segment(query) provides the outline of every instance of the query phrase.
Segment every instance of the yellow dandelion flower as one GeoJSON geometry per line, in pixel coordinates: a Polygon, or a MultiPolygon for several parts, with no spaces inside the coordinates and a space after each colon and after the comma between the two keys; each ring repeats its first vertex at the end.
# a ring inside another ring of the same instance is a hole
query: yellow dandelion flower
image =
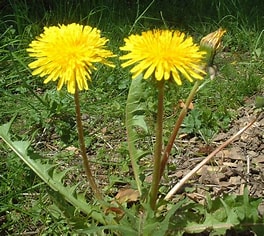
{"type": "Polygon", "coordinates": [[[203,79],[202,74],[206,74],[201,68],[202,59],[205,52],[199,51],[199,46],[195,45],[191,37],[186,37],[184,33],[178,31],[162,30],[156,30],[144,32],[140,35],[132,35],[125,39],[125,45],[119,49],[130,52],[120,57],[121,60],[129,60],[122,64],[122,67],[126,67],[135,64],[131,70],[132,78],[136,78],[139,74],[144,73],[143,78],[148,79],[153,73],[157,81],[166,80],[173,78],[178,85],[182,84],[180,76],[181,75],[192,82],[193,78],[198,79],[203,79]]]}
{"type": "Polygon", "coordinates": [[[28,65],[33,70],[32,74],[47,78],[43,82],[47,83],[51,81],[55,81],[59,79],[57,89],[60,90],[64,84],[67,85],[68,92],[74,94],[77,86],[79,90],[88,89],[88,85],[87,80],[91,80],[91,71],[96,68],[94,63],[102,63],[112,67],[114,65],[106,59],[113,56],[112,52],[104,48],[108,40],[100,35],[100,30],[89,26],[85,26],[74,23],[67,25],[62,25],[49,27],[45,27],[43,33],[33,41],[32,41],[27,50],[30,56],[36,58],[36,60],[28,65]]]}

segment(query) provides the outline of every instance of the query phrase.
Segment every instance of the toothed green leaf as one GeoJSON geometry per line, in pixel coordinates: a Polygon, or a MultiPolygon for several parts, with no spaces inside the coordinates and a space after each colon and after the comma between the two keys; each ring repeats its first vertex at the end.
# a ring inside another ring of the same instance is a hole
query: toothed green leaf
{"type": "Polygon", "coordinates": [[[142,128],[145,132],[149,132],[144,118],[144,108],[142,104],[142,96],[143,92],[142,85],[142,75],[139,75],[137,78],[133,79],[130,86],[129,93],[127,98],[126,113],[126,124],[128,144],[128,148],[132,165],[133,170],[138,189],[141,195],[141,186],[142,184],[139,178],[140,174],[139,175],[139,170],[138,161],[145,153],[144,151],[138,150],[137,145],[137,141],[139,140],[137,130],[138,128],[142,128]]]}
{"type": "Polygon", "coordinates": [[[70,170],[58,171],[55,164],[44,163],[44,158],[37,154],[27,150],[31,142],[25,141],[12,141],[10,137],[9,132],[12,121],[8,123],[0,126],[0,136],[7,145],[16,153],[18,157],[32,169],[51,189],[55,191],[54,194],[58,194],[77,209],[97,220],[102,223],[106,223],[103,217],[96,213],[96,209],[92,205],[87,203],[85,198],[83,194],[78,194],[76,190],[79,184],[72,186],[64,186],[63,180],[66,174],[70,170]]]}

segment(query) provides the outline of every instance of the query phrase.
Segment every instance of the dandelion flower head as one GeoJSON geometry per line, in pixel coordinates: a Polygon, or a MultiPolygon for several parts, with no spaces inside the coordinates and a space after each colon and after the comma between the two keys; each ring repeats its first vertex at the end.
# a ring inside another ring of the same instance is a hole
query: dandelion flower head
{"type": "Polygon", "coordinates": [[[206,46],[210,47],[214,50],[220,49],[219,48],[221,44],[221,40],[223,36],[226,32],[226,30],[222,28],[219,28],[219,29],[209,34],[202,38],[200,43],[202,46],[206,46]]]}
{"type": "Polygon", "coordinates": [[[71,24],[47,27],[44,28],[44,31],[36,40],[32,41],[27,50],[30,56],[37,59],[28,65],[32,70],[33,68],[32,74],[42,77],[46,77],[43,83],[59,80],[58,82],[57,89],[60,90],[64,84],[67,85],[67,89],[69,93],[75,93],[76,87],[77,86],[79,90],[88,89],[88,85],[87,80],[91,80],[91,73],[93,69],[96,69],[94,63],[102,63],[112,67],[114,65],[106,59],[113,56],[112,52],[104,48],[108,40],[100,35],[100,30],[89,26],[85,26],[74,23],[71,24]]]}
{"type": "Polygon", "coordinates": [[[207,35],[201,39],[200,44],[200,48],[205,51],[207,52],[205,60],[206,61],[208,66],[212,67],[214,59],[215,56],[217,51],[220,47],[221,45],[221,41],[223,36],[226,32],[227,31],[219,27],[219,29],[207,35]]]}
{"type": "Polygon", "coordinates": [[[143,78],[146,79],[153,75],[154,75],[155,79],[159,81],[163,79],[166,80],[173,78],[178,85],[182,85],[181,76],[182,76],[192,82],[195,79],[203,79],[202,75],[206,73],[202,69],[202,62],[205,52],[199,50],[199,46],[193,43],[193,39],[191,37],[187,37],[184,33],[178,31],[162,30],[152,30],[141,33],[141,35],[132,35],[125,39],[125,46],[121,47],[120,49],[129,53],[120,57],[121,60],[128,60],[122,64],[122,68],[133,65],[135,66],[131,69],[132,77],[133,79],[143,72],[143,78]]]}

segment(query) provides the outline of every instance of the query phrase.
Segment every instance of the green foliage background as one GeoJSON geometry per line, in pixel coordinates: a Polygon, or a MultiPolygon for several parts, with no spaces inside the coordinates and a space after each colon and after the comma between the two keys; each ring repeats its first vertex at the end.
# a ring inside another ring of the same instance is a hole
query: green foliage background
{"type": "MultiPolygon", "coordinates": [[[[216,80],[210,82],[198,94],[195,101],[196,109],[190,113],[184,124],[184,133],[203,138],[209,143],[215,133],[228,129],[230,123],[236,116],[236,109],[244,104],[245,97],[263,93],[263,68],[264,22],[263,18],[264,0],[247,1],[233,0],[229,1],[203,0],[184,1],[180,0],[111,0],[107,1],[99,0],[60,0],[56,1],[40,0],[0,0],[0,124],[4,124],[14,118],[11,140],[30,140],[33,149],[49,157],[45,160],[52,165],[63,166],[66,162],[78,166],[72,175],[81,181],[82,169],[73,151],[69,153],[65,148],[77,145],[77,139],[72,98],[64,89],[57,94],[54,84],[43,85],[42,80],[32,76],[27,66],[30,60],[25,50],[29,44],[42,30],[46,26],[76,22],[97,27],[102,30],[102,34],[110,39],[109,47],[119,56],[119,47],[123,45],[123,38],[130,34],[149,29],[166,27],[185,31],[192,35],[197,43],[205,35],[221,26],[228,30],[223,40],[224,57],[216,57],[216,63],[220,71],[216,80]]],[[[86,142],[90,155],[96,155],[94,162],[96,168],[108,170],[103,174],[109,176],[103,188],[111,197],[119,187],[132,182],[125,136],[125,117],[124,112],[130,84],[130,76],[128,70],[121,70],[117,58],[115,70],[102,68],[93,73],[93,81],[88,92],[82,94],[84,117],[87,138],[86,142]],[[107,127],[105,136],[101,135],[101,131],[107,127]],[[108,134],[111,139],[107,139],[108,134]]],[[[0,235],[22,234],[25,229],[35,231],[41,235],[49,235],[55,232],[59,235],[71,232],[72,228],[54,203],[56,199],[48,194],[46,187],[39,178],[12,153],[0,139],[0,235]]],[[[249,204],[245,196],[234,200],[231,196],[225,201],[240,213],[236,214],[226,206],[222,210],[223,219],[217,219],[217,208],[225,204],[218,199],[205,209],[197,208],[198,215],[212,215],[211,219],[232,221],[228,216],[230,210],[235,221],[238,216],[243,218],[241,202],[246,202],[246,210],[250,211],[248,206],[256,208],[256,200],[249,204]]],[[[166,117],[165,133],[170,131],[176,117],[174,111],[175,106],[191,88],[191,84],[185,83],[180,89],[173,85],[167,88],[165,109],[166,117]]],[[[147,85],[143,96],[146,117],[151,131],[155,117],[155,92],[147,85]]],[[[144,150],[152,148],[151,132],[142,132],[144,150]]],[[[193,204],[186,203],[184,210],[190,215],[193,204]]],[[[141,171],[149,169],[149,163],[145,163],[141,171]]],[[[193,223],[204,224],[209,222],[198,222],[193,218],[193,223]]],[[[133,220],[132,216],[128,214],[128,221],[133,220]]],[[[167,225],[169,218],[163,218],[167,225]]]]}

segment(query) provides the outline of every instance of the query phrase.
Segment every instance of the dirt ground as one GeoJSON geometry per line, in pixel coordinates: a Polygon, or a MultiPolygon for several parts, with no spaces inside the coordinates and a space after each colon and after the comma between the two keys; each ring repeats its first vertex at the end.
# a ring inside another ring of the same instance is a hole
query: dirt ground
{"type": "MultiPolygon", "coordinates": [[[[234,193],[239,195],[243,194],[245,187],[247,187],[251,196],[263,198],[264,194],[264,114],[262,113],[258,120],[238,138],[222,150],[207,164],[202,167],[196,175],[188,182],[188,186],[195,187],[195,191],[190,196],[198,201],[202,201],[207,191],[213,196],[220,196],[224,193],[234,193]]],[[[233,121],[228,132],[219,134],[215,136],[211,143],[207,145],[203,144],[195,138],[188,140],[181,139],[176,142],[177,147],[183,149],[184,156],[174,156],[175,160],[170,160],[177,164],[177,169],[173,172],[169,173],[169,178],[172,183],[176,183],[207,156],[213,150],[253,120],[256,116],[254,109],[255,96],[245,100],[245,105],[238,110],[238,115],[237,119],[233,121]]],[[[264,215],[264,201],[259,208],[260,215],[264,215]]]]}

